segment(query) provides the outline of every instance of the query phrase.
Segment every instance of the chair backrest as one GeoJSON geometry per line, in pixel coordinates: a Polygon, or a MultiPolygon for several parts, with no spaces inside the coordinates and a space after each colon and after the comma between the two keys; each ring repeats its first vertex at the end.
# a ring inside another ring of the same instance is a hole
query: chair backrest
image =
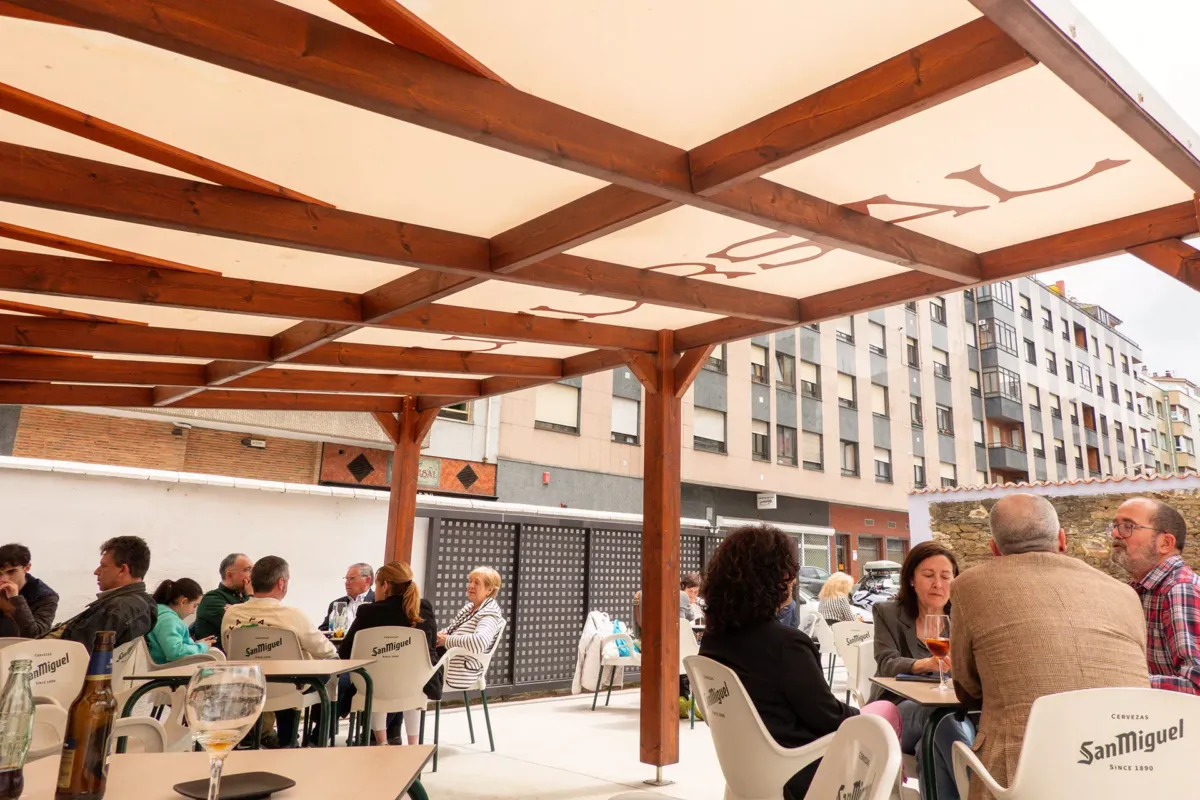
{"type": "Polygon", "coordinates": [[[69,708],[82,690],[90,658],[87,650],[82,644],[67,640],[28,640],[0,649],[0,676],[7,676],[12,660],[29,659],[33,662],[32,692],[36,695],[52,698],[63,708],[69,708]]]}
{"type": "Polygon", "coordinates": [[[27,759],[32,760],[59,753],[64,739],[67,720],[67,711],[55,701],[40,696],[35,699],[34,717],[32,735],[27,759]]]}
{"type": "Polygon", "coordinates": [[[875,657],[873,639],[861,642],[855,646],[856,653],[852,658],[856,666],[853,681],[850,686],[858,701],[860,706],[868,702],[873,686],[871,679],[877,674],[877,663],[875,657]]]}
{"type": "MultiPolygon", "coordinates": [[[[836,622],[831,629],[835,651],[845,664],[847,672],[847,686],[856,686],[859,665],[858,644],[873,641],[873,625],[861,622],[836,622]]],[[[873,661],[873,649],[871,656],[873,661]]]]}
{"type": "Polygon", "coordinates": [[[1019,762],[1010,787],[1013,800],[1054,797],[1096,800],[1126,800],[1132,798],[1186,797],[1193,791],[1195,776],[1194,758],[1200,735],[1200,696],[1143,688],[1111,688],[1084,690],[1040,697],[1032,706],[1019,762]]]}
{"type": "Polygon", "coordinates": [[[0,637],[0,648],[2,648],[15,644],[31,641],[30,639],[21,637],[0,637]]]}
{"type": "Polygon", "coordinates": [[[424,707],[426,699],[422,689],[431,676],[432,670],[425,632],[417,628],[396,626],[386,626],[361,630],[356,633],[351,650],[351,659],[375,659],[366,669],[373,682],[374,699],[379,708],[396,706],[390,710],[405,710],[424,707]]]}
{"type": "Polygon", "coordinates": [[[686,672],[684,659],[690,656],[699,655],[699,645],[694,632],[690,626],[681,621],[679,627],[679,643],[680,673],[682,676],[686,672]]]}
{"type": "Polygon", "coordinates": [[[230,660],[302,660],[304,656],[297,636],[292,630],[267,626],[248,626],[234,629],[228,632],[226,654],[230,660]]]}
{"type": "Polygon", "coordinates": [[[115,648],[113,653],[112,672],[112,686],[115,693],[120,694],[130,691],[135,687],[135,682],[128,680],[128,676],[139,673],[145,674],[153,663],[144,637],[139,637],[115,648]]]}
{"type": "Polygon", "coordinates": [[[814,625],[814,631],[816,639],[822,655],[827,656],[836,652],[836,646],[834,637],[830,627],[823,617],[818,613],[814,625]]]}
{"type": "Polygon", "coordinates": [[[142,753],[163,753],[167,750],[168,739],[166,731],[163,725],[151,717],[129,717],[116,719],[113,725],[112,732],[108,740],[108,747],[110,751],[117,739],[125,737],[137,739],[142,745],[142,753]]]}
{"type": "Polygon", "coordinates": [[[777,744],[765,727],[738,676],[729,668],[703,656],[693,655],[684,660],[694,695],[701,700],[701,710],[710,729],[717,755],[727,786],[726,797],[753,800],[781,797],[784,784],[804,766],[819,757],[824,745],[792,749],[786,749],[777,744]],[[805,751],[811,751],[811,757],[806,760],[805,751]]]}
{"type": "Polygon", "coordinates": [[[825,800],[829,798],[844,798],[848,800],[888,800],[898,787],[902,761],[900,743],[893,728],[879,716],[860,715],[846,720],[840,725],[826,751],[805,796],[805,800],[825,800]]]}
{"type": "MultiPolygon", "coordinates": [[[[482,689],[486,689],[486,679],[490,664],[494,657],[504,637],[508,621],[502,618],[492,643],[488,650],[477,657],[482,665],[482,670],[475,688],[482,689]]],[[[450,670],[445,670],[447,676],[450,670]]]]}

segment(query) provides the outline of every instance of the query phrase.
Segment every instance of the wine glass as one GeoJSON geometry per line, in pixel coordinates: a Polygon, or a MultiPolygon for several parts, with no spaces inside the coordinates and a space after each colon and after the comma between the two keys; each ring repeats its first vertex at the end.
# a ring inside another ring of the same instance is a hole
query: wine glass
{"type": "Polygon", "coordinates": [[[946,669],[944,659],[950,655],[950,618],[946,615],[927,615],[925,619],[924,632],[924,641],[932,656],[937,660],[939,676],[939,690],[945,692],[953,690],[946,669]]]}
{"type": "Polygon", "coordinates": [[[186,716],[194,741],[202,746],[210,755],[210,778],[208,800],[218,800],[220,783],[225,758],[253,726],[262,712],[266,696],[266,684],[260,665],[247,663],[215,663],[196,670],[188,685],[186,695],[186,716]]]}

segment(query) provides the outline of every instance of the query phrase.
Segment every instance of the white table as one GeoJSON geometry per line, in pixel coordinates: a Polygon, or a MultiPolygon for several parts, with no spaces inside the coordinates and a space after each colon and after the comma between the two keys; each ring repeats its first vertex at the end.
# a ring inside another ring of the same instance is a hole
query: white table
{"type": "Polygon", "coordinates": [[[937,800],[935,771],[934,766],[934,731],[943,718],[963,707],[954,691],[941,691],[938,683],[914,681],[901,681],[894,678],[874,677],[872,682],[895,694],[923,706],[932,708],[922,736],[922,748],[921,781],[927,796],[933,800],[937,800]]]}
{"type": "MultiPolygon", "coordinates": [[[[230,752],[225,765],[225,775],[261,771],[272,772],[296,780],[296,786],[270,796],[279,800],[352,797],[356,800],[395,800],[403,798],[433,753],[433,745],[241,751],[230,752]]],[[[115,800],[181,800],[182,796],[172,790],[176,784],[207,778],[209,774],[208,754],[192,752],[161,754],[120,754],[112,756],[105,797],[115,800]]],[[[53,800],[60,758],[52,756],[25,765],[25,788],[21,800],[53,800]]]]}

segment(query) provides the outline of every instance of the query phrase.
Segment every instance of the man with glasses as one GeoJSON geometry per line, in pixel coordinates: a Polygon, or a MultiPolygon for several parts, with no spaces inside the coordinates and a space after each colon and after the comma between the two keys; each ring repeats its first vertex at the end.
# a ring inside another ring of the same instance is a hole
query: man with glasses
{"type": "Polygon", "coordinates": [[[1185,520],[1177,510],[1162,501],[1147,497],[1136,497],[1125,502],[1118,508],[1114,521],[1107,527],[1112,540],[1110,560],[1128,573],[1133,587],[1141,599],[1147,622],[1147,657],[1152,687],[1200,695],[1200,577],[1183,561],[1182,553],[1186,543],[1187,529],[1185,520]]]}

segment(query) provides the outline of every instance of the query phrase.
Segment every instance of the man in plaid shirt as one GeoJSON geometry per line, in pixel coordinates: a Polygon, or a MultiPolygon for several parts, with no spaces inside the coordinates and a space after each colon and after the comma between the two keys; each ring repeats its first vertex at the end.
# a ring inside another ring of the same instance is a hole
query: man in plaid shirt
{"type": "Polygon", "coordinates": [[[1200,695],[1200,578],[1184,562],[1181,554],[1186,543],[1186,523],[1179,511],[1154,498],[1136,497],[1122,504],[1108,530],[1112,539],[1111,561],[1129,573],[1132,585],[1141,598],[1147,621],[1147,657],[1152,687],[1200,695]]]}

